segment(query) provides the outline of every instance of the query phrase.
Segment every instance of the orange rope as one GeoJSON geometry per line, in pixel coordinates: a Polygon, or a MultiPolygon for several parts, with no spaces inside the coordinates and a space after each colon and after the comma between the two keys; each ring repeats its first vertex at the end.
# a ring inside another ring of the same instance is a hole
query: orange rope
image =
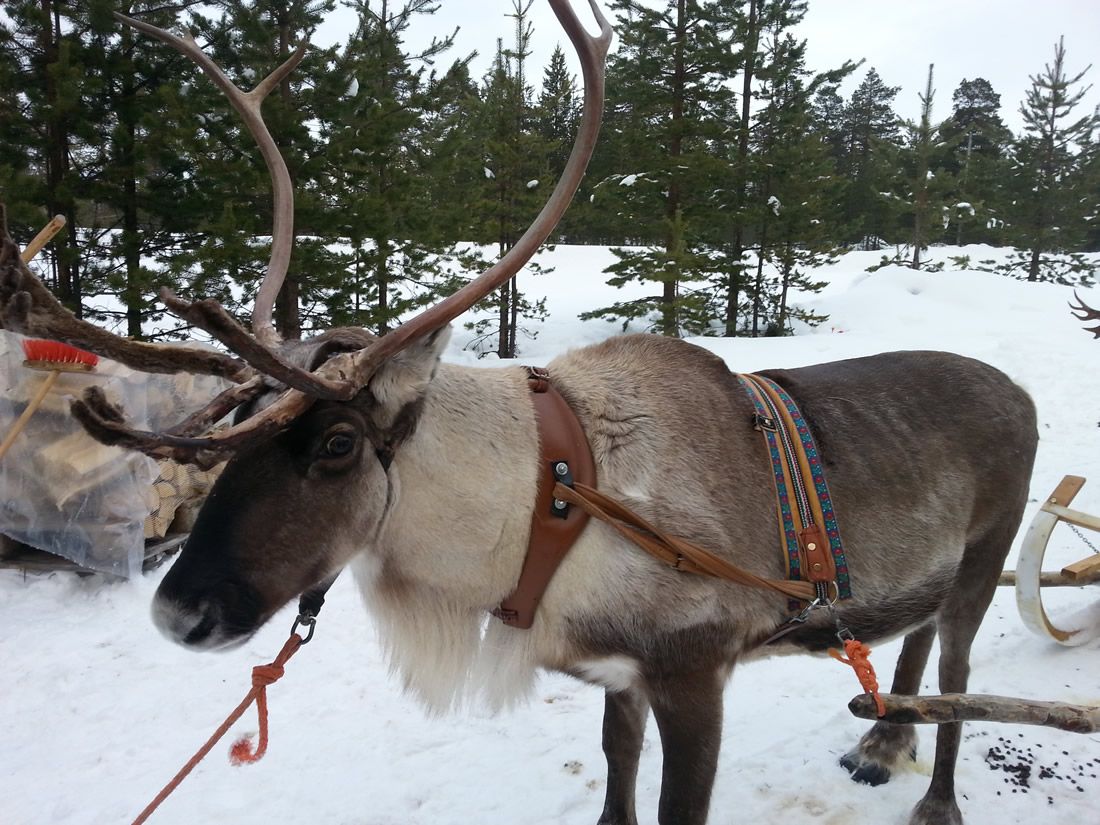
{"type": "Polygon", "coordinates": [[[230,752],[230,761],[236,765],[258,761],[266,751],[268,739],[266,687],[281,678],[286,663],[297,651],[303,642],[302,637],[293,632],[273,662],[253,668],[252,689],[206,742],[131,824],[141,825],[176,788],[243,714],[255,700],[259,719],[259,742],[255,751],[251,751],[248,738],[242,738],[233,745],[230,752]]]}
{"type": "Polygon", "coordinates": [[[878,684],[876,674],[873,667],[869,661],[871,650],[867,645],[855,639],[848,639],[843,641],[847,659],[834,649],[829,649],[829,653],[834,659],[852,667],[855,672],[864,691],[872,696],[876,704],[878,717],[886,716],[886,708],[878,692],[878,684]]]}

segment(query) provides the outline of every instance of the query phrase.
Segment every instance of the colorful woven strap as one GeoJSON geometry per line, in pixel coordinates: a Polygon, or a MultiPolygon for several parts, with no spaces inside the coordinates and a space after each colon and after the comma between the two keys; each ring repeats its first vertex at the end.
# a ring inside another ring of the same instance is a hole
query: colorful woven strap
{"type": "MultiPolygon", "coordinates": [[[[851,596],[850,579],[837,522],[819,454],[810,430],[793,399],[774,381],[755,374],[740,374],[737,378],[752,400],[755,408],[754,426],[764,434],[771,462],[776,487],[780,537],[790,580],[804,579],[824,583],[835,583],[835,596],[844,600],[851,596]],[[828,543],[828,555],[816,546],[819,541],[828,543]],[[820,559],[811,565],[804,563],[808,558],[820,559]]],[[[824,591],[821,596],[831,598],[833,593],[824,591]]]]}

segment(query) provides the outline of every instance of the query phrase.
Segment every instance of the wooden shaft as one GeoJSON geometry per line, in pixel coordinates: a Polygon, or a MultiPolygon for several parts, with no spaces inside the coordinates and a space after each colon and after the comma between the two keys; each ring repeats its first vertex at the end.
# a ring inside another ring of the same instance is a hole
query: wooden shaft
{"type": "Polygon", "coordinates": [[[40,405],[60,374],[59,370],[52,370],[28,405],[9,431],[0,446],[0,461],[4,457],[22,430],[40,405]]]}
{"type": "Polygon", "coordinates": [[[938,696],[905,696],[889,694],[880,695],[886,707],[886,716],[878,717],[875,702],[871,696],[864,694],[854,698],[849,704],[849,710],[857,717],[900,724],[938,724],[966,721],[998,722],[1046,726],[1077,733],[1094,733],[1100,730],[1100,707],[1038,701],[990,695],[970,694],[949,694],[938,696]]]}
{"type": "MultiPolygon", "coordinates": [[[[1044,572],[1040,574],[1039,583],[1040,587],[1079,587],[1100,582],[1100,570],[1095,570],[1076,577],[1072,577],[1060,572],[1044,572]]],[[[998,582],[998,586],[1015,586],[1017,578],[1015,571],[1003,571],[998,582]]]]}
{"type": "Polygon", "coordinates": [[[25,263],[29,262],[60,230],[65,224],[67,219],[62,215],[55,215],[43,229],[34,237],[21,254],[21,260],[25,263]]]}

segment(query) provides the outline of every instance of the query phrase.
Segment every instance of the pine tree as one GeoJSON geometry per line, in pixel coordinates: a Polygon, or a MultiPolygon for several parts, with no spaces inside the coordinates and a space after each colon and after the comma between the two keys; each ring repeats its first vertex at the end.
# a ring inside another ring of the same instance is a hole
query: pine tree
{"type": "MultiPolygon", "coordinates": [[[[551,144],[540,134],[537,113],[531,102],[531,89],[527,83],[527,61],[532,28],[526,17],[532,0],[513,0],[514,40],[512,49],[505,49],[499,40],[494,63],[483,84],[480,122],[481,156],[484,162],[481,190],[485,222],[480,238],[494,242],[501,257],[515,245],[545,199],[552,176],[550,169],[551,144]]],[[[487,308],[490,301],[495,302],[495,317],[474,324],[479,337],[475,345],[480,351],[495,335],[497,356],[513,359],[518,353],[518,339],[521,332],[533,337],[533,331],[522,327],[520,322],[545,318],[545,307],[542,301],[532,302],[518,290],[518,278],[514,276],[478,308],[487,308]]],[[[536,263],[528,263],[525,270],[537,274],[545,271],[536,263]]]]}
{"type": "Polygon", "coordinates": [[[838,178],[832,171],[829,147],[816,128],[814,102],[821,88],[832,88],[855,67],[850,64],[829,72],[814,75],[805,66],[806,41],[795,38],[791,30],[803,12],[802,4],[764,6],[762,50],[758,62],[758,111],[754,114],[751,147],[758,173],[752,187],[752,196],[759,204],[755,236],[756,270],[751,285],[751,313],[748,328],[753,335],[786,333],[791,317],[812,323],[821,319],[790,305],[791,289],[815,293],[825,285],[810,278],[810,272],[828,261],[834,244],[829,242],[829,214],[837,196],[838,178]]]}
{"type": "Polygon", "coordinates": [[[721,312],[706,284],[718,257],[709,254],[706,237],[714,211],[713,194],[720,176],[730,168],[723,155],[731,140],[732,92],[722,80],[725,67],[731,64],[730,50],[714,26],[712,4],[686,0],[670,0],[657,9],[632,0],[620,0],[612,7],[619,12],[619,47],[608,66],[609,97],[614,107],[603,130],[612,146],[608,155],[622,165],[594,186],[596,202],[615,215],[619,228],[630,240],[656,244],[648,248],[614,250],[620,260],[607,270],[613,277],[608,282],[617,286],[633,281],[653,282],[658,294],[593,310],[583,316],[619,319],[625,324],[658,313],[657,329],[667,335],[706,331],[721,312]]]}
{"type": "MultiPolygon", "coordinates": [[[[270,178],[254,143],[236,114],[208,81],[191,75],[175,116],[199,121],[184,141],[206,202],[199,234],[192,240],[190,254],[172,256],[168,264],[173,272],[190,282],[192,292],[233,300],[229,282],[239,285],[245,295],[253,295],[266,269],[269,245],[252,243],[254,238],[270,235],[273,221],[270,178]]],[[[193,13],[188,24],[211,57],[239,87],[246,90],[287,59],[295,46],[310,35],[334,4],[334,0],[224,0],[219,18],[193,13]]],[[[295,192],[295,238],[303,234],[303,227],[318,225],[321,220],[311,193],[318,191],[307,175],[306,160],[319,154],[307,124],[317,119],[313,94],[332,54],[311,48],[302,62],[264,103],[264,119],[288,167],[295,192]]],[[[333,267],[316,244],[295,242],[289,269],[276,302],[274,323],[283,338],[299,338],[302,330],[301,306],[319,300],[319,293],[333,267]]]]}
{"type": "Polygon", "coordinates": [[[395,6],[384,0],[375,9],[369,2],[356,2],[357,27],[317,88],[320,137],[326,148],[316,160],[316,174],[324,190],[318,193],[339,235],[348,239],[349,249],[330,288],[321,297],[329,323],[369,327],[383,333],[397,324],[402,316],[430,302],[450,283],[445,271],[449,264],[447,231],[453,228],[455,218],[442,209],[437,221],[432,209],[440,200],[432,191],[430,173],[438,153],[431,141],[443,140],[453,124],[455,96],[461,94],[465,63],[458,63],[441,82],[428,69],[452,44],[453,36],[435,40],[419,53],[408,53],[402,40],[415,15],[434,13],[438,6],[419,0],[395,6]]]}
{"type": "Polygon", "coordinates": [[[1000,97],[985,78],[978,77],[971,80],[964,79],[953,92],[953,114],[939,126],[939,139],[943,150],[938,157],[942,166],[951,173],[955,181],[954,202],[951,212],[953,241],[957,246],[967,242],[995,242],[1001,239],[997,224],[1003,224],[1004,206],[1004,182],[1010,173],[1005,160],[1013,137],[999,115],[1000,97]]]}
{"type": "Polygon", "coordinates": [[[1080,166],[1088,157],[1087,151],[1093,130],[1100,128],[1100,113],[1095,111],[1073,120],[1068,119],[1091,87],[1076,88],[1091,66],[1071,76],[1067,72],[1063,37],[1055,46],[1053,62],[1046,65],[1042,73],[1032,76],[1032,84],[1020,108],[1025,124],[1024,134],[1015,147],[1016,179],[1016,206],[1012,229],[1018,245],[1027,250],[1026,272],[1028,281],[1053,279],[1055,275],[1044,262],[1044,253],[1073,251],[1080,248],[1087,230],[1082,209],[1084,175],[1080,166]]]}
{"type": "Polygon", "coordinates": [[[888,192],[894,179],[895,159],[901,124],[891,105],[900,88],[887,86],[875,69],[871,67],[846,107],[844,121],[845,149],[840,171],[849,181],[841,211],[848,228],[846,238],[868,249],[876,249],[892,235],[898,209],[897,201],[891,196],[884,196],[882,192],[888,192]]]}
{"type": "Polygon", "coordinates": [[[903,196],[908,204],[907,214],[911,221],[909,242],[912,249],[910,267],[917,270],[922,266],[921,254],[928,246],[932,237],[938,234],[936,224],[944,225],[945,215],[950,216],[944,201],[953,186],[949,173],[944,169],[935,165],[936,153],[936,135],[942,128],[933,122],[932,115],[935,90],[933,86],[933,65],[930,64],[925,91],[919,95],[921,106],[920,122],[907,124],[908,144],[902,153],[905,191],[903,196]]]}
{"type": "Polygon", "coordinates": [[[164,313],[156,298],[157,289],[165,284],[165,276],[148,268],[142,261],[174,246],[173,232],[165,217],[182,212],[187,190],[182,180],[173,174],[175,157],[171,130],[165,126],[168,96],[182,84],[172,52],[160,43],[115,20],[108,12],[116,10],[160,26],[171,26],[175,12],[159,3],[143,0],[122,4],[100,0],[88,5],[88,29],[86,40],[90,75],[94,74],[97,93],[88,115],[97,130],[95,172],[85,194],[89,219],[89,242],[85,247],[86,274],[95,278],[97,294],[114,295],[124,308],[120,314],[98,303],[92,312],[98,320],[119,323],[130,337],[144,338],[143,323],[164,313]]]}
{"type": "Polygon", "coordinates": [[[66,218],[66,226],[53,242],[49,280],[61,302],[79,316],[83,314],[84,261],[80,244],[82,229],[78,204],[84,193],[85,180],[73,163],[80,161],[84,147],[95,146],[92,121],[87,115],[87,105],[96,80],[85,68],[88,57],[83,41],[87,22],[75,5],[61,0],[12,0],[5,9],[11,23],[0,22],[0,41],[5,45],[5,78],[15,88],[5,96],[15,101],[15,111],[4,118],[5,129],[13,131],[23,147],[19,152],[5,151],[13,178],[19,182],[18,197],[12,212],[14,228],[38,229],[50,215],[61,214],[66,218]]]}

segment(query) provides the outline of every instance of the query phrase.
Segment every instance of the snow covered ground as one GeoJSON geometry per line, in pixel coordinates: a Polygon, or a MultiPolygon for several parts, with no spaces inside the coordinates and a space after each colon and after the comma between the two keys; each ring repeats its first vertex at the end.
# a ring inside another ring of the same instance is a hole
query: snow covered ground
{"type": "MultiPolygon", "coordinates": [[[[227,765],[226,750],[233,734],[256,727],[251,713],[153,816],[154,823],[324,823],[330,825],[457,825],[473,822],[592,825],[600,812],[605,778],[600,743],[602,692],[563,676],[545,675],[531,704],[502,716],[476,711],[430,719],[390,679],[349,576],[329,596],[315,640],[289,664],[285,678],[270,689],[271,747],[263,762],[238,769],[227,765]]],[[[248,691],[251,666],[270,661],[286,637],[294,615],[289,607],[242,648],[221,655],[190,653],[160,638],[148,618],[148,605],[163,570],[122,585],[63,574],[25,576],[4,570],[0,574],[0,819],[4,825],[128,823],[248,691]]],[[[1039,406],[1041,442],[1026,522],[1065,473],[1093,478],[1073,506],[1100,513],[1100,343],[1085,334],[1066,308],[1072,290],[967,271],[921,273],[893,267],[867,274],[878,253],[852,253],[824,274],[833,283],[811,303],[831,318],[815,331],[784,339],[700,340],[739,370],[793,366],[896,349],[935,348],[979,357],[1003,369],[1032,393],[1039,406]]],[[[795,825],[903,825],[929,779],[934,731],[922,730],[920,757],[911,770],[878,789],[853,784],[836,762],[866,728],[845,709],[858,687],[850,671],[827,659],[803,657],[754,663],[738,669],[726,694],[726,729],[710,821],[714,825],[785,822],[795,825]]],[[[1100,738],[1036,728],[973,724],[967,727],[956,780],[968,825],[1082,825],[1096,821],[1100,803],[1100,738]],[[1027,788],[1016,785],[1005,768],[1031,767],[1027,788]],[[998,746],[1007,759],[992,766],[986,758],[998,746]]],[[[971,691],[1083,703],[1100,701],[1100,645],[1065,650],[1029,634],[1020,623],[1011,590],[1001,589],[977,639],[972,658],[971,691]]],[[[610,323],[576,321],[577,312],[618,296],[599,272],[612,258],[607,250],[560,246],[542,260],[558,269],[522,287],[548,296],[549,319],[536,342],[524,343],[524,362],[542,364],[562,349],[602,339],[619,329],[610,323]]],[[[651,723],[639,776],[638,803],[641,822],[654,823],[660,778],[659,741],[651,723]]],[[[1051,541],[1046,568],[1056,568],[1091,552],[1065,527],[1051,541]]],[[[1055,616],[1081,609],[1098,598],[1096,587],[1044,596],[1055,616]]],[[[887,683],[897,644],[878,647],[873,658],[887,683]]],[[[461,346],[470,336],[459,329],[448,358],[473,362],[461,346]]],[[[1083,290],[1085,301],[1100,307],[1100,291],[1083,290]]],[[[968,248],[974,260],[1002,253],[968,248]]],[[[924,690],[936,693],[931,665],[924,690]]],[[[936,249],[937,259],[960,252],[936,249]]]]}

